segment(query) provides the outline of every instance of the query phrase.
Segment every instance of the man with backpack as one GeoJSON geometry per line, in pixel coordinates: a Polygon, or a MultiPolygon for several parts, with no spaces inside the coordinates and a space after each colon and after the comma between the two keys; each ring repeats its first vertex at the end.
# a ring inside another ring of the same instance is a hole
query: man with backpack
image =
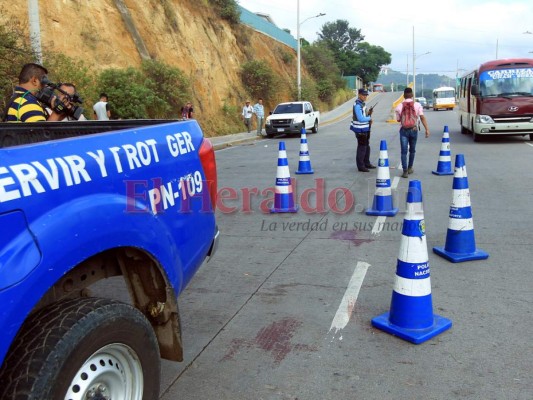
{"type": "Polygon", "coordinates": [[[408,87],[404,91],[404,101],[397,106],[395,110],[396,120],[401,123],[400,133],[401,153],[401,160],[403,171],[402,178],[408,178],[408,175],[414,172],[413,168],[418,134],[418,120],[420,119],[425,129],[425,137],[428,138],[430,134],[426,119],[423,113],[423,107],[418,103],[413,101],[413,93],[412,88],[408,87]],[[409,151],[409,159],[407,162],[407,154],[409,151]]]}

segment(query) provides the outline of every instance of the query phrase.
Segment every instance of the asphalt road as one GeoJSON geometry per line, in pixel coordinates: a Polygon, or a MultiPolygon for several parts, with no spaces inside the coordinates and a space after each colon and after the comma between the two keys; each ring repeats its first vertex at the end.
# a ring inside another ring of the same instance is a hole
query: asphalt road
{"type": "Polygon", "coordinates": [[[371,327],[370,319],[389,310],[399,248],[408,180],[398,178],[399,155],[398,125],[386,123],[394,94],[376,94],[368,103],[379,101],[371,140],[373,161],[376,165],[380,140],[387,141],[395,203],[400,210],[396,217],[387,217],[381,230],[375,228],[377,219],[362,212],[374,197],[376,173],[358,173],[355,164],[356,141],[348,129],[350,116],[322,126],[318,134],[307,134],[314,175],[296,175],[300,143],[299,136],[260,140],[218,151],[219,188],[225,196],[217,213],[222,236],[219,252],[211,262],[203,266],[181,298],[186,361],[180,364],[164,362],[162,399],[404,399],[533,399],[531,332],[533,327],[531,311],[533,299],[531,266],[533,235],[531,230],[533,189],[529,175],[533,153],[532,143],[521,137],[495,139],[478,144],[460,133],[455,111],[426,111],[432,135],[428,140],[420,136],[412,179],[421,180],[434,313],[452,320],[453,328],[418,346],[371,327]],[[452,158],[458,153],[465,155],[477,247],[489,252],[489,259],[454,264],[432,253],[432,246],[444,246],[452,196],[452,176],[435,176],[430,171],[436,170],[444,126],[449,126],[452,158]],[[291,176],[297,183],[296,201],[301,205],[298,213],[271,214],[260,209],[273,194],[262,191],[275,185],[279,140],[286,144],[291,176]],[[355,198],[353,210],[346,212],[327,200],[347,189],[355,198]],[[247,197],[243,194],[256,192],[260,195],[247,197]]]}
{"type": "Polygon", "coordinates": [[[409,179],[399,178],[400,149],[397,124],[387,123],[395,93],[373,94],[368,103],[378,102],[371,140],[373,164],[377,164],[380,140],[387,140],[394,203],[400,210],[395,217],[370,217],[364,212],[375,196],[376,172],[358,173],[355,164],[356,141],[349,129],[349,103],[314,134],[307,134],[313,175],[296,175],[299,159],[300,137],[295,136],[245,141],[217,151],[219,196],[218,223],[222,234],[219,251],[211,262],[204,264],[180,298],[185,356],[184,363],[163,362],[161,400],[279,399],[308,400],[341,399],[533,399],[532,349],[533,257],[532,209],[533,189],[530,176],[533,156],[533,143],[521,137],[494,139],[479,143],[460,133],[456,111],[425,111],[431,130],[430,138],[419,137],[412,179],[420,180],[422,188],[433,312],[452,321],[453,328],[417,346],[374,328],[370,320],[390,309],[409,179]],[[431,248],[445,244],[452,194],[453,176],[438,176],[431,173],[437,166],[444,126],[449,126],[452,164],[457,153],[465,156],[477,247],[489,253],[489,259],[454,264],[434,254],[431,248]],[[275,183],[279,141],[285,141],[291,175],[296,181],[295,199],[300,206],[298,213],[269,213],[275,183]],[[345,210],[343,199],[352,199],[351,209],[345,210]]]}

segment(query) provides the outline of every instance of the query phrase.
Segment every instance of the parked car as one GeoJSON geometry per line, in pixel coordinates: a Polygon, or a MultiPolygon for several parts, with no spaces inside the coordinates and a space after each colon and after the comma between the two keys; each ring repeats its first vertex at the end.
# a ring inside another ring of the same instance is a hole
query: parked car
{"type": "Polygon", "coordinates": [[[267,117],[265,124],[266,132],[268,137],[273,137],[274,134],[279,133],[300,133],[302,128],[309,129],[314,133],[318,133],[320,118],[320,112],[314,109],[311,103],[306,101],[282,103],[277,105],[273,112],[267,117]]]}
{"type": "Polygon", "coordinates": [[[425,97],[417,97],[419,98],[415,98],[415,101],[420,103],[424,109],[428,109],[430,108],[425,97]]]}

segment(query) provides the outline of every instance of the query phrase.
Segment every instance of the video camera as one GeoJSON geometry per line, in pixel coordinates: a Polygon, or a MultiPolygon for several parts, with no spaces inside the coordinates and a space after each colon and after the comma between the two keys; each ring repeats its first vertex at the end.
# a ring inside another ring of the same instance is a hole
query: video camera
{"type": "Polygon", "coordinates": [[[41,81],[44,86],[41,90],[36,93],[35,96],[39,101],[49,106],[55,112],[68,115],[76,120],[78,120],[83,113],[83,108],[75,103],[83,103],[82,98],[76,93],[72,96],[60,88],[63,83],[52,83],[45,74],[41,80],[41,81]],[[61,92],[66,98],[66,103],[60,100],[55,94],[55,90],[61,92]],[[69,108],[67,103],[71,103],[72,106],[69,108]],[[55,97],[55,103],[53,100],[55,97]]]}

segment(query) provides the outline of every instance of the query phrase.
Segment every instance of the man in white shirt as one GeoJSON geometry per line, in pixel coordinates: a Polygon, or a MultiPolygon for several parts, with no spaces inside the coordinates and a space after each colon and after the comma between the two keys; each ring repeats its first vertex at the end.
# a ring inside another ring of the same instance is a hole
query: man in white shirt
{"type": "Polygon", "coordinates": [[[252,128],[251,123],[252,125],[251,121],[253,114],[254,110],[252,106],[250,105],[250,101],[246,101],[246,103],[242,111],[242,116],[244,123],[247,128],[248,133],[250,133],[252,128]]]}
{"type": "Polygon", "coordinates": [[[105,93],[101,93],[100,96],[100,101],[95,104],[94,103],[93,109],[94,111],[94,115],[97,120],[109,120],[111,116],[108,103],[108,97],[105,93]]]}

